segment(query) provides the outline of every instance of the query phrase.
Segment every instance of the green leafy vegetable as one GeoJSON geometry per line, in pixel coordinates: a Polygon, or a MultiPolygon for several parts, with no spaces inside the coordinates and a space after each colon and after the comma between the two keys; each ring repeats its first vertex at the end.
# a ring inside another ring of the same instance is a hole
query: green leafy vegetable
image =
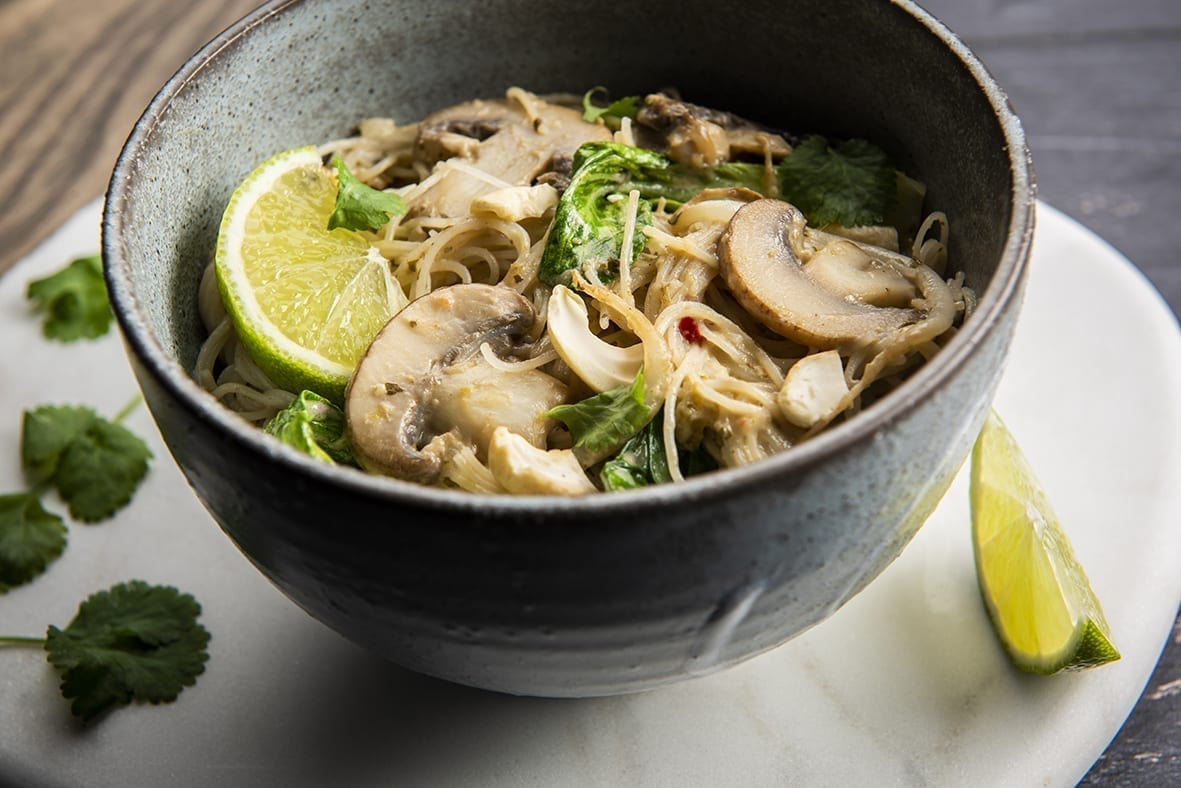
{"type": "Polygon", "coordinates": [[[29,282],[26,295],[44,315],[42,331],[47,338],[64,342],[96,338],[107,333],[113,318],[103,277],[101,257],[89,256],[75,259],[61,270],[47,277],[29,282]]]}
{"type": "Polygon", "coordinates": [[[632,251],[633,256],[642,252],[646,241],[642,228],[651,224],[652,203],[661,198],[673,207],[691,198],[705,188],[740,186],[762,191],[763,166],[732,162],[709,171],[676,164],[666,157],[650,150],[607,142],[592,142],[581,145],[575,153],[570,183],[560,198],[540,265],[539,278],[548,285],[567,283],[570,271],[594,272],[599,279],[613,279],[621,254],[627,215],[627,196],[633,189],[640,193],[632,251]]]}
{"type": "MultiPolygon", "coordinates": [[[[568,272],[594,270],[599,278],[608,278],[610,264],[620,261],[626,218],[626,196],[630,190],[667,174],[672,162],[655,152],[611,143],[586,143],[575,152],[571,181],[559,200],[540,266],[540,279],[551,286],[565,281],[568,272]]],[[[651,223],[651,204],[641,198],[636,217],[636,231],[633,237],[632,254],[639,254],[647,239],[640,229],[651,223]]]]}
{"type": "Polygon", "coordinates": [[[629,438],[637,433],[650,419],[650,410],[644,400],[643,370],[641,368],[632,384],[611,389],[574,404],[560,405],[548,411],[547,415],[565,424],[574,438],[573,452],[584,467],[612,454],[629,438]]]}
{"type": "Polygon", "coordinates": [[[877,225],[884,223],[896,200],[898,186],[895,170],[884,151],[865,140],[851,139],[832,148],[822,136],[810,136],[777,166],[783,198],[801,210],[813,226],[836,224],[847,226],[877,225]]]}
{"type": "Polygon", "coordinates": [[[79,406],[44,406],[25,412],[22,433],[22,461],[27,473],[37,483],[53,484],[67,504],[72,517],[85,522],[94,522],[108,517],[128,503],[147,471],[152,454],[142,440],[118,423],[127,410],[111,421],[101,418],[91,409],[79,406]]]}
{"type": "Polygon", "coordinates": [[[328,229],[373,230],[379,229],[388,223],[391,216],[404,213],[408,208],[401,196],[395,193],[377,190],[363,183],[352,174],[341,158],[335,157],[334,162],[338,175],[338,188],[334,212],[329,218],[328,229]]]}
{"type": "Polygon", "coordinates": [[[210,634],[197,620],[202,609],[193,597],[168,586],[153,586],[141,581],[130,581],[92,595],[80,605],[77,615],[64,630],[50,625],[44,645],[50,663],[60,672],[62,696],[72,700],[71,712],[86,722],[111,707],[136,701],[154,703],[171,702],[204,671],[210,634]]]}
{"type": "Polygon", "coordinates": [[[600,476],[606,490],[613,491],[638,488],[671,481],[664,445],[660,418],[655,418],[626,442],[615,457],[604,464],[600,476]]]}
{"type": "Polygon", "coordinates": [[[266,432],[299,450],[324,462],[351,465],[356,465],[346,434],[346,422],[343,412],[330,401],[310,391],[303,391],[288,407],[276,414],[266,426],[266,432]]]}
{"type": "Polygon", "coordinates": [[[634,118],[639,112],[639,96],[627,96],[601,106],[595,103],[600,94],[605,99],[608,94],[605,87],[600,86],[590,89],[583,97],[583,119],[587,122],[594,123],[601,118],[610,129],[619,129],[622,117],[634,118]]]}
{"type": "MultiPolygon", "coordinates": [[[[626,442],[616,456],[604,463],[600,476],[606,490],[613,491],[638,488],[672,481],[665,450],[662,429],[662,421],[658,413],[644,428],[626,442]]],[[[703,448],[687,449],[678,445],[679,464],[682,475],[687,477],[714,470],[718,467],[716,460],[703,448]]]]}
{"type": "Polygon", "coordinates": [[[62,553],[65,547],[67,531],[62,519],[44,509],[35,493],[27,492],[0,496],[0,592],[29,581],[44,571],[46,567],[62,553]]]}

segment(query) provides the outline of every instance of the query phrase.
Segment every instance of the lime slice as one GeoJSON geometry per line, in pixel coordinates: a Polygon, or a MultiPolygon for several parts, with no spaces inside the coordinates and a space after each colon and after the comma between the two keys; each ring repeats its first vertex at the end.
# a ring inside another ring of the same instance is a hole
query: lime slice
{"type": "Polygon", "coordinates": [[[216,270],[221,295],[239,336],[256,363],[276,385],[295,392],[309,389],[339,404],[351,372],[377,332],[408,300],[390,273],[389,263],[371,244],[369,234],[340,228],[329,231],[327,225],[336,203],[337,175],[324,166],[314,146],[283,151],[260,165],[235,191],[223,216],[216,252],[216,270]]]}
{"type": "Polygon", "coordinates": [[[970,492],[973,542],[980,588],[997,635],[1017,666],[1026,671],[1048,674],[1063,670],[1091,667],[1119,659],[1120,655],[1110,641],[1110,631],[1099,603],[1074,553],[1044,492],[1011,434],[996,414],[991,412],[975,444],[972,456],[970,492]]]}

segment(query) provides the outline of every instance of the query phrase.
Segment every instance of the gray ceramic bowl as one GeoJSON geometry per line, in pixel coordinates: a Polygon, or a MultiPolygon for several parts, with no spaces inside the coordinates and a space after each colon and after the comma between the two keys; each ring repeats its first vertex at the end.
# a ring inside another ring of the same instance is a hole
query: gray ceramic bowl
{"type": "Polygon", "coordinates": [[[521,694],[580,696],[635,691],[717,669],[772,648],[829,616],[892,562],[932,510],[964,459],[993,395],[1017,317],[1033,225],[1034,191],[1023,133],[1003,94],[973,55],[941,25],[907,0],[763,0],[720,7],[702,0],[577,4],[450,0],[280,0],[260,8],[205,47],[162,89],[135,128],[113,173],[104,214],[103,241],[109,288],[136,374],[167,445],[197,494],[232,540],[266,576],[310,614],[361,644],[408,668],[470,685],[521,694]],[[673,85],[690,98],[790,130],[870,137],[929,185],[929,202],[951,216],[953,259],[981,295],[979,310],[944,351],[889,398],[813,441],[756,466],[697,477],[682,485],[572,500],[475,496],[429,489],[318,464],[242,424],[189,379],[202,335],[194,295],[230,192],[256,164],[279,150],[340,136],[364,116],[388,114],[407,122],[448,103],[501,93],[511,84],[546,93],[607,85],[618,95],[673,85]]]}

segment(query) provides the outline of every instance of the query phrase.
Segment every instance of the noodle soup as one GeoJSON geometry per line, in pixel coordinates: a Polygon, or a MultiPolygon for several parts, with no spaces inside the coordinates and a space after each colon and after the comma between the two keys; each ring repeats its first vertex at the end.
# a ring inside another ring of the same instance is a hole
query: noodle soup
{"type": "Polygon", "coordinates": [[[201,285],[201,313],[210,334],[195,375],[222,402],[259,426],[319,458],[427,485],[485,493],[580,495],[673,482],[714,469],[746,465],[790,449],[873,404],[940,349],[974,307],[975,296],[948,258],[948,219],[924,208],[924,186],[895,169],[884,153],[866,141],[789,136],[718,109],[701,107],[666,92],[609,101],[600,88],[579,96],[538,96],[514,87],[503,98],[455,104],[407,126],[379,118],[362,121],[355,136],[322,144],[316,152],[342,184],[354,177],[374,194],[397,195],[397,205],[369,226],[356,227],[394,292],[387,323],[360,349],[343,392],[330,385],[284,386],[300,371],[270,366],[243,344],[243,314],[232,302],[234,249],[223,242],[201,285]]]}

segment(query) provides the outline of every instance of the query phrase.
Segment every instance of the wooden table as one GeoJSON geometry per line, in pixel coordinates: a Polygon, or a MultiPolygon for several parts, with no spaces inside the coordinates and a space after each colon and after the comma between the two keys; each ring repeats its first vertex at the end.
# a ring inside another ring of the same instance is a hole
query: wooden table
{"type": "MultiPolygon", "coordinates": [[[[1151,279],[1175,311],[1181,310],[1181,187],[1181,3],[1173,0],[928,0],[924,3],[982,56],[1011,98],[1028,131],[1042,198],[1076,218],[1120,249],[1151,279]]],[[[203,0],[199,3],[149,0],[0,0],[0,273],[82,206],[102,192],[120,147],[136,118],[154,93],[192,51],[256,4],[256,0],[203,0]]],[[[1083,784],[1181,785],[1181,618],[1168,647],[1133,714],[1083,784]]]]}

